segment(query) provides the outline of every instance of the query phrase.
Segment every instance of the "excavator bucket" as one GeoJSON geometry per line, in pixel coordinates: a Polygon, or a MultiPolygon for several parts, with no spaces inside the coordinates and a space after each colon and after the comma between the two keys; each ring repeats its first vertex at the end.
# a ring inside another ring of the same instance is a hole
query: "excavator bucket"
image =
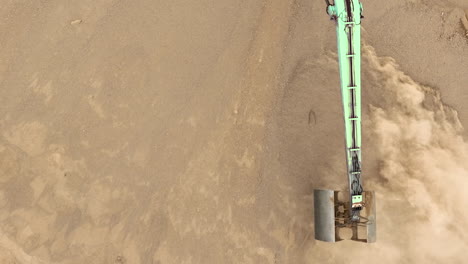
{"type": "Polygon", "coordinates": [[[315,238],[317,240],[328,242],[335,242],[335,200],[334,196],[335,191],[331,190],[314,190],[314,200],[315,238]]]}
{"type": "Polygon", "coordinates": [[[376,241],[376,215],[375,196],[375,192],[373,191],[367,191],[366,190],[365,195],[366,201],[365,199],[366,207],[365,205],[366,214],[368,221],[366,225],[367,229],[367,243],[375,243],[376,241]]]}
{"type": "Polygon", "coordinates": [[[362,193],[364,205],[360,213],[360,218],[359,222],[354,222],[349,220],[350,205],[349,201],[345,201],[342,197],[349,197],[349,193],[345,192],[330,190],[316,189],[314,192],[314,199],[315,239],[326,242],[337,242],[344,239],[340,236],[340,231],[344,231],[345,228],[348,228],[352,234],[350,240],[361,242],[370,243],[376,242],[376,222],[375,195],[373,191],[366,191],[362,193]]]}

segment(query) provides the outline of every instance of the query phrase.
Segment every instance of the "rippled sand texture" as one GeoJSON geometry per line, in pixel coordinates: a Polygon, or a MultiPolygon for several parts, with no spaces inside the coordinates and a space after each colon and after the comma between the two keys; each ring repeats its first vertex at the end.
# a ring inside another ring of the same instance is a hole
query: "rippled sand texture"
{"type": "Polygon", "coordinates": [[[327,18],[323,1],[287,0],[237,1],[138,0],[28,1],[3,0],[0,9],[0,263],[141,263],[145,264],[238,263],[465,263],[464,253],[468,248],[467,242],[468,134],[463,128],[468,126],[468,42],[463,22],[468,5],[462,0],[405,0],[382,2],[363,1],[366,18],[363,22],[363,96],[364,186],[377,191],[378,243],[371,245],[344,242],[329,244],[314,241],[312,189],[317,188],[341,189],[346,187],[344,144],[334,23],[327,18]]]}

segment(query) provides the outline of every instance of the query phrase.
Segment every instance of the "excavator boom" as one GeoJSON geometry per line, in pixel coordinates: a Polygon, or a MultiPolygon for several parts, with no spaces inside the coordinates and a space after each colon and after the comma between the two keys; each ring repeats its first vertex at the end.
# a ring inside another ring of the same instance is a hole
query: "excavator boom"
{"type": "Polygon", "coordinates": [[[361,179],[361,76],[361,56],[360,29],[363,8],[359,0],[335,0],[333,4],[326,0],[328,14],[336,23],[337,44],[343,112],[345,132],[345,146],[347,166],[348,190],[344,198],[337,191],[325,190],[314,190],[316,240],[332,241],[341,240],[337,231],[341,228],[351,228],[353,232],[353,240],[371,242],[375,242],[375,211],[374,192],[364,191],[361,179]],[[359,226],[367,226],[367,239],[359,238],[359,226]]]}

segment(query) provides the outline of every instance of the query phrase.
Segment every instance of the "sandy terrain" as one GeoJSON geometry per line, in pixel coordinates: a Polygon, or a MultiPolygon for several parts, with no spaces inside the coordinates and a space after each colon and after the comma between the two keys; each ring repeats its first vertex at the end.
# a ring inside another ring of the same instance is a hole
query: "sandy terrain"
{"type": "Polygon", "coordinates": [[[341,189],[346,186],[343,134],[334,24],[327,17],[323,0],[283,0],[243,1],[134,0],[29,1],[1,0],[0,16],[0,264],[59,263],[63,264],[86,263],[170,264],[223,263],[466,263],[464,256],[468,246],[468,192],[468,132],[462,128],[468,126],[468,41],[461,21],[468,7],[466,0],[438,0],[363,1],[365,19],[363,23],[363,98],[364,186],[377,191],[378,243],[370,245],[348,242],[328,244],[313,240],[313,188],[341,189]]]}

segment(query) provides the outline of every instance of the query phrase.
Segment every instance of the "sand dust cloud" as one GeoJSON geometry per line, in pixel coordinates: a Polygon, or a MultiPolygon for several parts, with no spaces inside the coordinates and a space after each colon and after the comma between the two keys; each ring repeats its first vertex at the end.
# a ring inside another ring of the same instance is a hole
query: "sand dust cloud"
{"type": "Polygon", "coordinates": [[[347,241],[336,244],[317,243],[309,250],[308,259],[328,263],[402,263],[466,263],[463,252],[468,249],[467,228],[468,215],[465,209],[468,197],[468,145],[459,134],[463,129],[457,118],[457,112],[442,102],[440,93],[436,90],[417,83],[401,71],[393,59],[388,57],[378,57],[372,47],[366,45],[363,49],[365,75],[371,78],[372,90],[380,99],[379,106],[369,105],[369,116],[363,125],[364,131],[371,131],[364,140],[365,148],[375,148],[373,160],[377,161],[376,171],[368,171],[366,179],[367,188],[376,190],[377,194],[378,243],[373,245],[362,245],[347,241]]]}
{"type": "Polygon", "coordinates": [[[324,0],[211,1],[93,0],[71,1],[24,1],[4,0],[0,6],[0,38],[3,42],[0,51],[0,263],[116,264],[245,263],[291,264],[315,263],[468,263],[462,257],[467,249],[467,222],[468,134],[462,127],[468,125],[467,92],[468,47],[461,20],[466,0],[437,1],[433,0],[364,1],[363,44],[362,87],[363,117],[363,187],[377,192],[378,243],[370,245],[345,241],[333,245],[314,241],[313,188],[345,189],[347,184],[343,125],[336,46],[335,26],[326,14],[324,0]]]}

